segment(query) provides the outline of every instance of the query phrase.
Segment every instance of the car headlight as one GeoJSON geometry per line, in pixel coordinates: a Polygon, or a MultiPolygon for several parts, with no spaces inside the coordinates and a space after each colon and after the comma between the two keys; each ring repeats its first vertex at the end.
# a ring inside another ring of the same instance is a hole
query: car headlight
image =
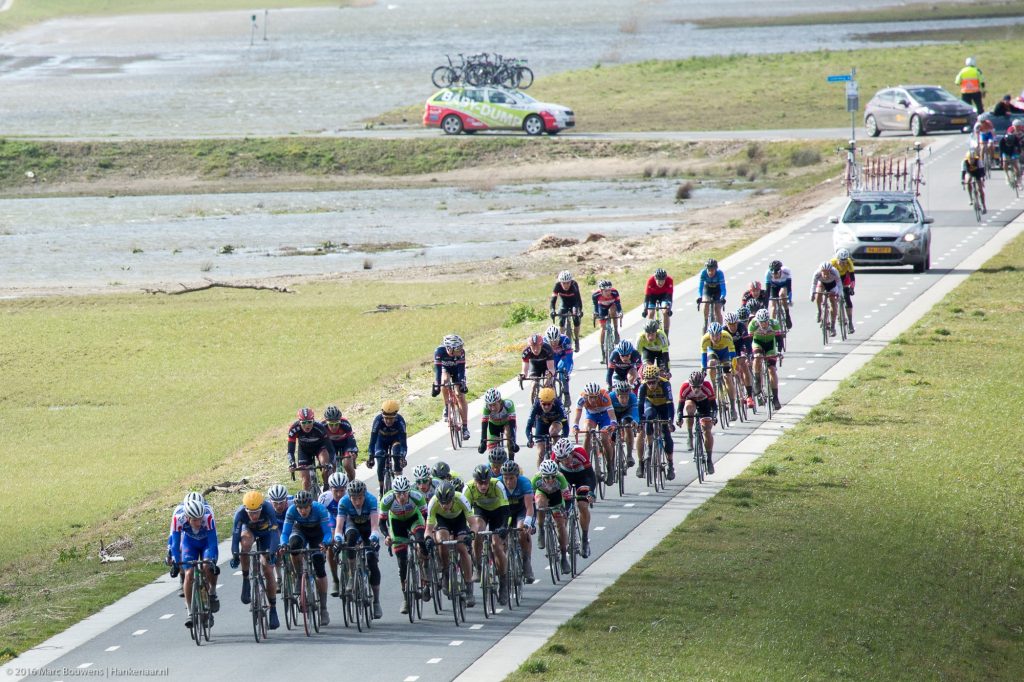
{"type": "Polygon", "coordinates": [[[907,242],[912,242],[919,238],[917,234],[913,232],[909,232],[904,235],[902,239],[907,242]]]}
{"type": "Polygon", "coordinates": [[[938,112],[930,108],[925,108],[924,107],[923,112],[929,115],[934,115],[938,112]]]}

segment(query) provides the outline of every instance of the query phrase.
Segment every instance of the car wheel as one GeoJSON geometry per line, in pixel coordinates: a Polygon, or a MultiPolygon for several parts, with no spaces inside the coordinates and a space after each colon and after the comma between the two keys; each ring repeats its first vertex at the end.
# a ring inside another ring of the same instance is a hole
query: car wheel
{"type": "Polygon", "coordinates": [[[534,136],[542,134],[545,130],[545,124],[539,115],[531,114],[524,119],[523,126],[523,130],[529,135],[534,136]]]}
{"type": "Polygon", "coordinates": [[[918,273],[923,273],[930,268],[930,245],[924,254],[921,261],[913,265],[913,272],[918,273]]]}
{"type": "Polygon", "coordinates": [[[878,137],[881,131],[878,127],[876,119],[873,115],[869,115],[866,119],[865,123],[865,127],[868,134],[872,137],[878,137]]]}
{"type": "Polygon", "coordinates": [[[450,114],[442,118],[441,127],[444,132],[449,135],[456,135],[463,132],[464,126],[460,117],[454,114],[450,114]]]}
{"type": "Polygon", "coordinates": [[[925,135],[926,133],[924,129],[923,123],[920,117],[916,115],[913,115],[910,121],[910,129],[913,135],[919,137],[925,135]]]}

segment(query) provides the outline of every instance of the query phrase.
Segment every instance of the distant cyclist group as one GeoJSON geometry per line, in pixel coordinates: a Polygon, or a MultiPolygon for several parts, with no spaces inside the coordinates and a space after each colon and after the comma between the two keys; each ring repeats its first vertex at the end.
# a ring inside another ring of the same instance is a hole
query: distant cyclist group
{"type": "MultiPolygon", "coordinates": [[[[407,476],[407,428],[397,400],[385,399],[371,426],[364,465],[377,471],[377,494],[356,476],[360,450],[352,425],[335,405],[327,406],[320,421],[312,408],[302,407],[287,432],[287,464],[298,489],[293,493],[282,483],[246,492],[232,517],[230,567],[242,571],[241,603],[251,606],[256,631],[258,600],[264,604],[268,629],[280,628],[278,597],[283,595],[287,625],[309,616],[317,627],[331,623],[328,596],[341,599],[345,623],[361,623],[355,611],[364,599],[367,623],[382,617],[379,554],[383,545],[397,558],[403,613],[412,619],[428,601],[450,600],[458,623],[460,608],[476,606],[478,591],[486,610],[518,600],[519,588],[534,581],[533,536],[548,562],[553,580],[577,575],[576,561],[590,557],[591,506],[622,478],[635,465],[637,477],[675,479],[673,432],[686,423],[688,450],[694,451],[699,470],[714,474],[714,427],[769,404],[769,412],[781,409],[777,372],[792,323],[792,272],[779,260],[771,260],[763,279],[751,280],[735,310],[726,310],[727,279],[713,257],[700,272],[697,305],[705,310],[699,349],[700,365],[673,394],[668,331],[673,313],[673,279],[659,267],[646,282],[642,311],[645,322],[635,342],[617,337],[623,302],[610,280],[600,280],[590,297],[595,326],[600,322],[604,381],[588,381],[574,398],[569,386],[584,307],[579,285],[568,270],[558,274],[550,300],[551,326],[525,339],[519,381],[534,384],[522,442],[536,453],[536,461],[516,462],[521,440],[515,404],[495,387],[484,391],[477,450],[486,456],[465,480],[444,461],[417,464],[407,476]]],[[[189,492],[172,513],[167,551],[173,577],[180,574],[190,629],[208,629],[220,607],[217,591],[218,538],[213,510],[198,492],[189,492]]],[[[434,351],[432,396],[444,396],[442,419],[453,426],[453,443],[469,439],[465,342],[459,335],[449,334],[434,351]]],[[[817,302],[819,322],[835,336],[837,310],[844,305],[850,333],[855,276],[851,254],[843,248],[817,268],[811,283],[811,300],[817,302]]]]}

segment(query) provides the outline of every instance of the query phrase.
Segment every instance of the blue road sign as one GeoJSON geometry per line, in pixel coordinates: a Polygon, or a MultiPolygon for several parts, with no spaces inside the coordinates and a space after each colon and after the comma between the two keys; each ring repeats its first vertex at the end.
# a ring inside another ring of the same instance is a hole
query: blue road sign
{"type": "Polygon", "coordinates": [[[841,74],[837,75],[831,75],[827,76],[827,82],[838,82],[851,81],[853,77],[849,74],[841,74]]]}

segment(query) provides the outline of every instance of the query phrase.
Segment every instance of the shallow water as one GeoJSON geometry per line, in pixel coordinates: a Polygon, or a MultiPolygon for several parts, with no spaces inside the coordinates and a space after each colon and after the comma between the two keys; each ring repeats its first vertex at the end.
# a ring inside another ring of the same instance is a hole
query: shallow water
{"type": "Polygon", "coordinates": [[[207,277],[226,279],[362,270],[366,258],[378,269],[484,259],[521,252],[544,234],[581,238],[592,232],[615,236],[665,231],[694,208],[741,200],[747,192],[699,188],[683,206],[673,203],[678,180],[653,179],[640,182],[570,182],[501,186],[483,192],[446,188],[99,198],[95,197],[0,200],[0,294],[47,290],[83,291],[114,286],[146,286],[161,282],[195,282],[207,277]],[[352,246],[324,255],[306,255],[325,241],[352,246]],[[411,242],[415,247],[394,251],[372,252],[394,242],[411,242]],[[226,244],[235,248],[232,254],[219,253],[226,244]]]}

